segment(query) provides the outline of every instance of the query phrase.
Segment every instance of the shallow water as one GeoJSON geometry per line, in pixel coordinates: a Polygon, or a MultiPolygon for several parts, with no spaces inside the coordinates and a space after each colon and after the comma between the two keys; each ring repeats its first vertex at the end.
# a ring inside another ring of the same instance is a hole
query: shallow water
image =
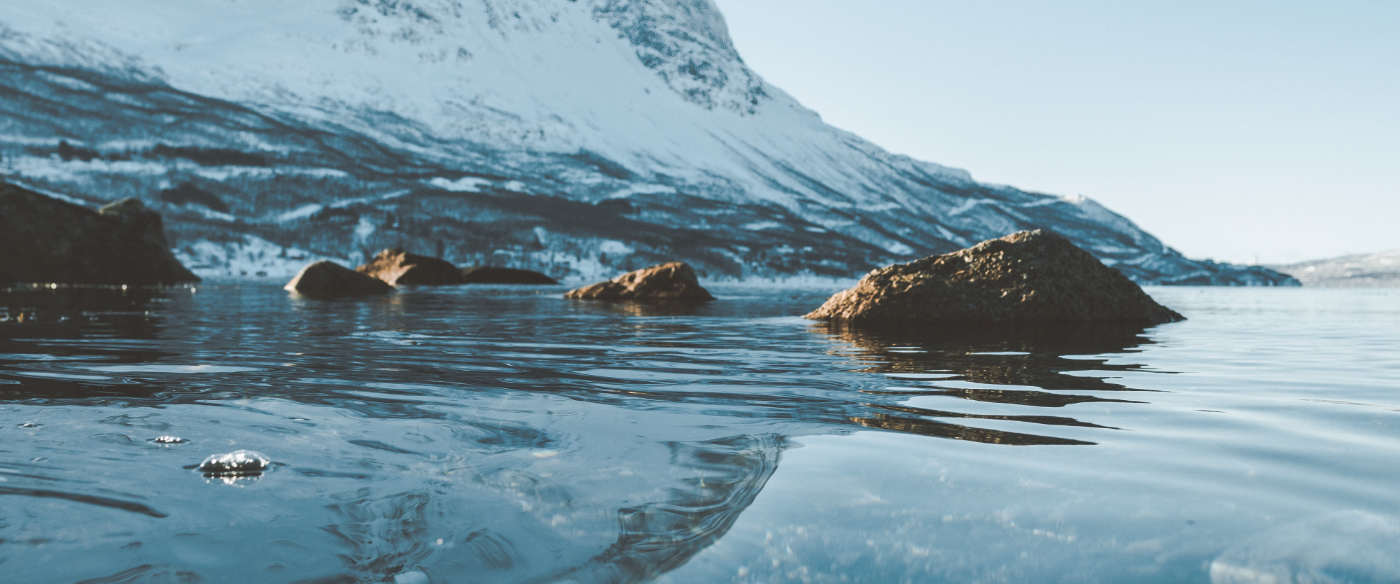
{"type": "Polygon", "coordinates": [[[565,302],[559,288],[477,287],[407,290],[383,299],[324,302],[297,299],[272,286],[229,283],[168,290],[23,289],[0,294],[0,568],[5,582],[635,582],[1268,582],[1400,582],[1400,292],[1373,290],[1158,288],[1149,292],[1191,320],[1150,328],[1109,326],[940,331],[845,330],[799,318],[833,290],[716,287],[720,300],[697,308],[565,302]],[[274,461],[261,476],[205,476],[195,467],[209,455],[257,451],[274,461]]]}

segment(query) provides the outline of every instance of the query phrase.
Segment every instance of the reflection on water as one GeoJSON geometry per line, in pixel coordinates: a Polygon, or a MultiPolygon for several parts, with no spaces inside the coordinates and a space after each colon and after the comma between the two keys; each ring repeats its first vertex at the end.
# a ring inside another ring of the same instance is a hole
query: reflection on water
{"type": "MultiPolygon", "coordinates": [[[[0,567],[23,582],[416,582],[637,582],[672,572],[725,540],[774,478],[786,450],[807,438],[875,431],[919,441],[932,453],[965,444],[993,460],[1073,451],[1103,456],[1105,445],[1140,428],[1136,414],[1165,394],[1142,379],[1162,372],[1136,357],[1155,345],[1143,328],[1117,325],[919,330],[854,329],[800,320],[828,291],[735,290],[703,305],[636,305],[564,301],[556,290],[501,286],[409,290],[385,298],[323,302],[295,298],[272,286],[204,285],[161,290],[25,289],[0,294],[0,404],[0,567]],[[246,449],[264,453],[276,470],[251,480],[205,479],[195,468],[206,456],[246,449]]],[[[937,535],[933,526],[903,525],[909,542],[937,535]]],[[[877,474],[856,490],[878,502],[882,477],[877,474]]]]}
{"type": "MultiPolygon", "coordinates": [[[[1100,377],[1072,375],[1088,369],[1099,372],[1123,372],[1140,370],[1138,365],[1110,365],[1107,359],[1082,357],[1126,353],[1151,342],[1144,337],[1144,326],[1121,323],[1099,323],[1064,325],[955,325],[936,327],[856,327],[834,323],[820,323],[812,328],[860,349],[854,356],[867,366],[860,371],[885,374],[904,381],[909,387],[861,390],[872,395],[894,397],[935,396],[1039,408],[1056,408],[1084,402],[1136,403],[1127,399],[1103,397],[1082,392],[1116,392],[1135,391],[1100,377]]],[[[1062,416],[1035,414],[1000,415],[954,412],[891,404],[870,404],[880,413],[850,419],[861,426],[948,438],[1009,445],[1090,445],[1094,442],[1019,432],[991,430],[935,420],[960,419],[1001,420],[1053,426],[1072,426],[1109,429],[1113,428],[1062,416]]]]}

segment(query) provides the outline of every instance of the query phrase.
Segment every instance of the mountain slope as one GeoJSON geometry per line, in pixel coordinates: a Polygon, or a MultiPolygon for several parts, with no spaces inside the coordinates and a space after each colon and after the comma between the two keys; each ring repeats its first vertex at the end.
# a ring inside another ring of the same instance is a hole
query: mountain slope
{"type": "Polygon", "coordinates": [[[1400,250],[1390,250],[1371,254],[1358,254],[1270,267],[1275,270],[1293,276],[1305,286],[1318,287],[1400,287],[1400,250]]]}
{"type": "Polygon", "coordinates": [[[268,270],[285,270],[305,252],[355,261],[382,246],[400,245],[463,263],[489,262],[545,269],[557,275],[591,277],[664,259],[686,258],[710,276],[853,275],[893,261],[948,251],[1021,229],[1045,227],[1061,233],[1139,281],[1254,284],[1287,282],[1270,271],[1187,260],[1127,220],[1085,198],[1063,198],[977,183],[966,172],[898,156],[828,124],[745,66],[729,39],[722,16],[709,0],[310,0],[305,1],[45,0],[7,8],[0,21],[0,173],[32,186],[95,199],[137,195],[167,213],[178,248],[207,274],[230,270],[230,254],[295,248],[263,263],[268,270]]]}

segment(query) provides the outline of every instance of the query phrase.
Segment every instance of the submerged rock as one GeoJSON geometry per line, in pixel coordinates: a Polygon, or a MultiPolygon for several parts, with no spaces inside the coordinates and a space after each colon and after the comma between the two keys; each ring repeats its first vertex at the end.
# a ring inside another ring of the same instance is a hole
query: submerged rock
{"type": "Polygon", "coordinates": [[[467,267],[460,270],[463,283],[474,284],[520,284],[543,285],[556,285],[560,282],[545,274],[529,270],[486,266],[467,267]]]}
{"type": "Polygon", "coordinates": [[[810,319],[869,323],[990,322],[1063,322],[1118,321],[1152,324],[1185,320],[1181,315],[1155,302],[1137,284],[1064,238],[1045,230],[1020,232],[953,253],[926,258],[873,271],[858,282],[855,287],[832,296],[822,307],[805,316],[810,319]]]}
{"type": "Polygon", "coordinates": [[[284,288],[310,298],[331,298],[365,296],[384,294],[391,292],[393,288],[381,280],[354,271],[329,261],[318,261],[303,268],[284,288]]]}
{"type": "Polygon", "coordinates": [[[179,263],[169,248],[160,215],[136,199],[124,199],[107,205],[96,211],[5,183],[0,183],[0,281],[102,285],[151,285],[196,282],[200,279],[179,263]]]}
{"type": "Polygon", "coordinates": [[[693,269],[683,262],[670,262],[621,275],[611,280],[569,291],[564,298],[575,299],[619,301],[625,300],[648,301],[707,301],[715,298],[700,285],[693,269]]]}
{"type": "Polygon", "coordinates": [[[209,477],[231,477],[260,475],[268,469],[271,463],[270,458],[260,453],[249,450],[238,450],[230,453],[208,456],[198,467],[199,471],[209,477]]]}
{"type": "Polygon", "coordinates": [[[356,268],[357,272],[380,280],[392,286],[405,285],[455,285],[463,283],[462,274],[456,266],[442,259],[410,253],[398,248],[390,248],[382,251],[369,262],[356,268]]]}

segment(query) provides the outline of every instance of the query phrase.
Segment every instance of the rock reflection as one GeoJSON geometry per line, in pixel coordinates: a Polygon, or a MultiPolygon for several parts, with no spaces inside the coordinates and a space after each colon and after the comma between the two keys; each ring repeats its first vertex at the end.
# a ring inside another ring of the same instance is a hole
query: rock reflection
{"type": "MultiPolygon", "coordinates": [[[[1069,374],[1088,370],[1118,372],[1136,371],[1139,366],[1112,364],[1097,355],[1129,352],[1152,341],[1144,337],[1144,326],[1114,323],[1017,326],[997,325],[961,325],[933,328],[855,327],[831,323],[813,324],[817,331],[855,346],[859,351],[853,356],[864,365],[859,371],[884,374],[929,374],[937,379],[899,378],[911,387],[861,390],[865,394],[890,398],[942,397],[1012,406],[1059,408],[1087,402],[1142,403],[1135,400],[1108,398],[1090,394],[1061,392],[1113,392],[1138,391],[1102,378],[1069,374]]],[[[928,418],[949,418],[1006,421],[1040,425],[1114,429],[1064,416],[985,414],[964,413],[884,403],[866,405],[881,411],[849,419],[860,426],[939,437],[1009,445],[1090,445],[1089,441],[1016,432],[985,429],[932,420],[928,418]]]]}
{"type": "Polygon", "coordinates": [[[567,577],[580,581],[618,583],[642,581],[680,566],[724,535],[758,494],[776,469],[784,440],[770,435],[739,437],[697,444],[672,444],[673,463],[698,473],[682,482],[687,488],[672,489],[665,501],[656,501],[618,510],[620,533],[616,543],[581,567],[551,576],[541,581],[558,581],[567,577]]]}
{"type": "Polygon", "coordinates": [[[322,529],[347,550],[340,554],[347,573],[336,577],[349,581],[392,581],[399,574],[421,574],[434,582],[581,582],[624,583],[644,581],[682,565],[723,536],[763,488],[776,469],[785,440],[774,434],[666,444],[667,460],[645,460],[647,470],[638,477],[647,487],[634,493],[612,480],[613,489],[597,491],[587,464],[568,475],[522,467],[480,468],[473,487],[443,481],[432,488],[388,494],[369,486],[331,496],[337,501],[327,507],[338,520],[322,529]],[[610,516],[596,514],[600,503],[610,516]]]}
{"type": "Polygon", "coordinates": [[[61,399],[113,396],[150,395],[159,389],[130,384],[115,376],[76,374],[53,368],[52,364],[78,360],[117,364],[152,362],[173,354],[151,348],[164,328],[160,317],[150,314],[150,309],[191,293],[190,288],[122,287],[100,286],[76,287],[18,286],[0,290],[0,375],[0,399],[61,399]]]}
{"type": "Polygon", "coordinates": [[[1129,352],[1153,342],[1142,335],[1146,327],[1122,323],[1100,323],[1022,326],[960,325],[935,329],[852,327],[821,323],[812,326],[818,331],[854,345],[862,350],[861,360],[871,363],[864,371],[880,373],[921,373],[931,371],[947,371],[966,381],[980,384],[1014,386],[1031,386],[1047,390],[1124,390],[1129,388],[1102,379],[1067,375],[1065,371],[1136,371],[1140,366],[1109,364],[1103,357],[1067,360],[1063,357],[1129,352]],[[900,349],[915,346],[921,353],[900,349]]]}

